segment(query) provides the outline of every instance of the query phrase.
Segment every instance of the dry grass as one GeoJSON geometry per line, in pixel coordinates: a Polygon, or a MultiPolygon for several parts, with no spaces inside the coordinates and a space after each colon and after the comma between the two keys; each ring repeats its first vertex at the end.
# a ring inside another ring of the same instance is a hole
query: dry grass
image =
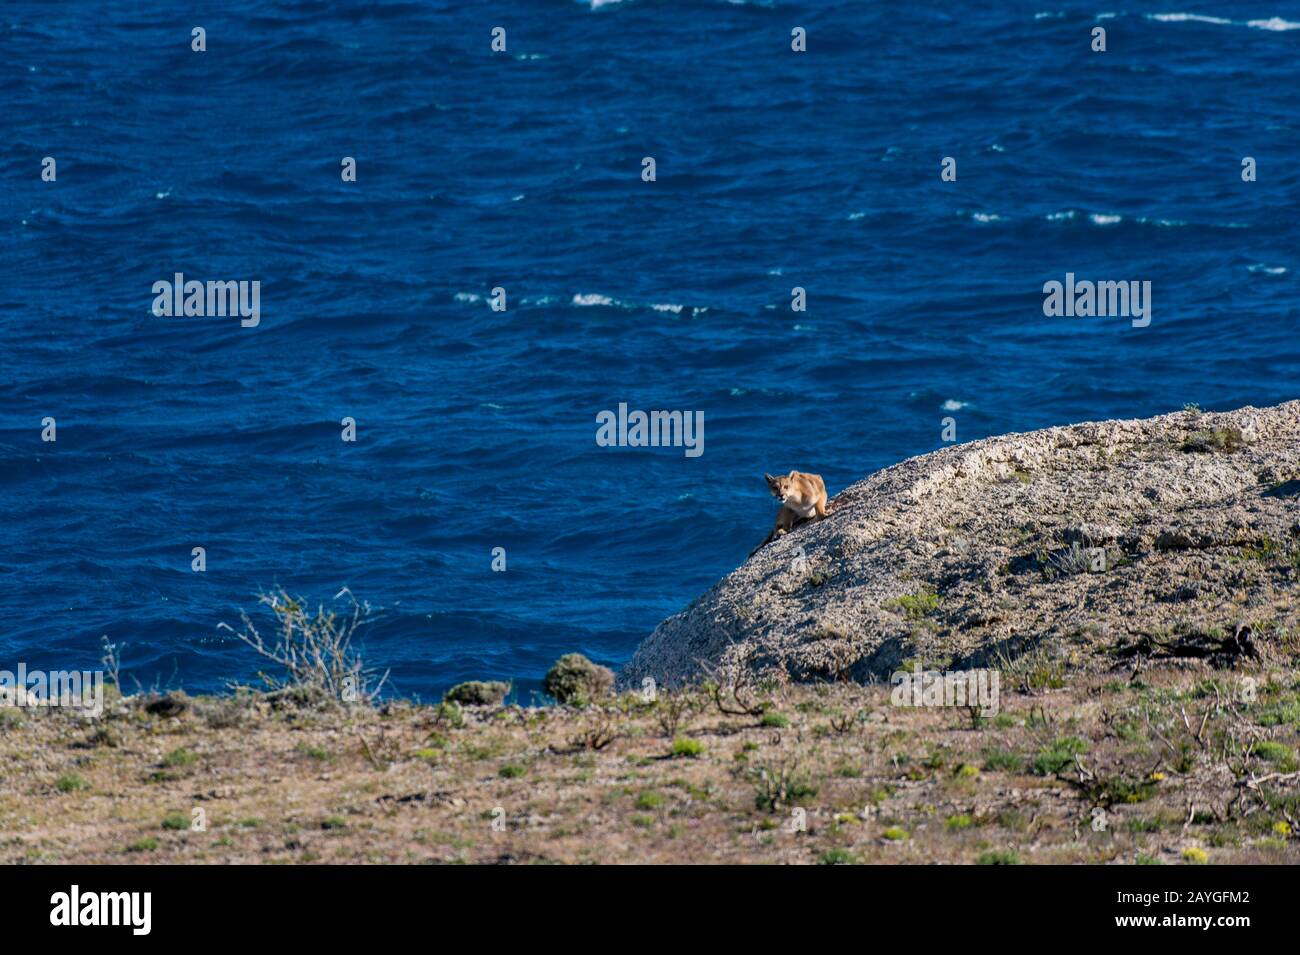
{"type": "Polygon", "coordinates": [[[1185,862],[1184,849],[1202,849],[1210,862],[1297,863],[1299,685],[1294,670],[1226,672],[1178,661],[1131,676],[1071,670],[1064,688],[1004,680],[1001,715],[977,720],[962,708],[894,708],[887,687],[841,685],[758,690],[753,713],[702,690],[683,700],[650,704],[631,694],[596,708],[442,708],[397,703],[375,710],[280,693],[190,700],[180,716],[151,716],[142,697],[113,701],[101,720],[82,720],[61,711],[0,711],[0,862],[338,863],[376,862],[1077,863],[1185,862]],[[182,828],[198,808],[206,817],[206,832],[182,828]],[[1255,701],[1240,699],[1244,676],[1254,679],[1255,701]]]}

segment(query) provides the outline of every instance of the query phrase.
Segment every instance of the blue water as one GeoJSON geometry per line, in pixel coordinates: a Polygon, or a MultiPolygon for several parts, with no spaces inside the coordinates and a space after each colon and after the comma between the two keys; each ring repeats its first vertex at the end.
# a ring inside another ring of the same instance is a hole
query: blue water
{"type": "Polygon", "coordinates": [[[1076,421],[1297,398],[1300,151],[1300,4],[1275,2],[1084,5],[1063,0],[945,4],[670,2],[274,2],[26,3],[0,8],[0,488],[0,666],[91,666],[104,636],[125,645],[125,678],[202,691],[254,676],[259,661],[216,628],[275,584],[327,603],[343,585],[383,610],[364,647],[401,693],[427,698],[464,677],[514,678],[527,693],[553,658],[572,649],[617,666],[653,627],[743,560],[775,515],[763,471],[817,470],[833,492],[881,467],[941,446],[941,419],[953,416],[959,440],[1076,421]],[[1082,278],[1152,281],[1152,325],[1136,330],[1126,318],[1044,318],[1042,284],[1070,271],[1082,278]],[[261,326],[243,329],[237,318],[155,318],[151,286],[179,271],[189,278],[261,281],[261,326]],[[598,448],[595,415],[618,406],[705,412],[705,451],[598,448]],[[808,29],[808,53],[790,52],[791,27],[808,29]],[[491,27],[506,27],[508,53],[490,53],[491,27]],[[358,182],[341,182],[341,157],[357,158],[358,182]],[[1094,25],[1108,30],[1107,53],[1088,49],[1094,25]],[[958,181],[940,182],[941,157],[957,159],[958,181]],[[190,51],[191,27],[207,29],[207,53],[190,51]],[[1257,158],[1258,182],[1241,181],[1241,157],[1257,158]],[[807,289],[808,312],[790,311],[792,287],[807,289]],[[190,571],[192,547],[207,548],[207,572],[190,571]],[[57,158],[57,182],[40,181],[43,156],[57,158]],[[487,307],[494,286],[507,289],[507,312],[487,307]],[[657,182],[640,180],[642,157],[657,159],[657,182]],[[356,418],[358,441],[341,441],[342,417],[356,418]],[[57,442],[41,442],[43,417],[57,419],[57,442]],[[492,548],[506,548],[507,571],[492,572],[492,548]]]}

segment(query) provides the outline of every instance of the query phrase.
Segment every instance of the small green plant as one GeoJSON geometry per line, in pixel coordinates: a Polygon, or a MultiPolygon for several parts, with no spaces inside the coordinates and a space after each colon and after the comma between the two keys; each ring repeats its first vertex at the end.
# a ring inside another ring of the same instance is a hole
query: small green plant
{"type": "Polygon", "coordinates": [[[660,793],[653,791],[645,791],[638,796],[635,803],[636,809],[647,810],[652,810],[662,808],[665,802],[664,798],[660,793]]]}
{"type": "Polygon", "coordinates": [[[945,827],[950,830],[958,831],[970,828],[974,824],[973,819],[969,814],[962,813],[949,816],[945,821],[945,827]]]}
{"type": "Polygon", "coordinates": [[[325,830],[339,830],[347,828],[346,820],[339,816],[329,816],[322,820],[321,824],[321,828],[325,830]]]}
{"type": "Polygon", "coordinates": [[[903,841],[907,839],[909,834],[904,828],[893,826],[883,830],[882,837],[890,841],[903,841]]]}
{"type": "Polygon", "coordinates": [[[778,728],[784,728],[790,726],[790,720],[780,712],[770,711],[764,713],[760,719],[759,725],[763,727],[778,728]]]}
{"type": "Polygon", "coordinates": [[[674,758],[678,757],[697,758],[703,753],[704,747],[699,741],[690,738],[682,737],[678,737],[673,743],[671,752],[674,758]]]}
{"type": "Polygon", "coordinates": [[[190,821],[183,815],[179,813],[171,813],[162,820],[162,828],[169,830],[185,830],[190,828],[190,821]]]}
{"type": "Polygon", "coordinates": [[[819,864],[824,865],[853,865],[857,864],[857,858],[851,851],[841,848],[834,848],[824,851],[819,858],[819,864]]]}
{"type": "Polygon", "coordinates": [[[1232,428],[1222,428],[1211,431],[1196,431],[1185,437],[1180,449],[1185,453],[1234,452],[1244,447],[1246,443],[1243,433],[1238,429],[1232,428]]]}
{"type": "Polygon", "coordinates": [[[1017,851],[1010,849],[987,850],[978,856],[977,865],[1020,865],[1020,859],[1017,851]]]}
{"type": "Polygon", "coordinates": [[[199,757],[194,753],[182,747],[173,750],[166,754],[162,761],[162,765],[171,768],[176,768],[188,766],[197,762],[199,757]]]}
{"type": "Polygon", "coordinates": [[[1034,775],[1047,776],[1062,772],[1074,763],[1076,756],[1087,751],[1087,744],[1076,736],[1059,737],[1051,746],[1041,751],[1035,758],[1031,766],[1031,771],[1034,775]]]}
{"type": "Polygon", "coordinates": [[[465,723],[464,716],[460,705],[453,701],[445,700],[438,704],[434,711],[435,721],[440,724],[445,724],[456,729],[464,728],[465,723]]]}
{"type": "Polygon", "coordinates": [[[502,778],[517,778],[522,776],[526,773],[524,767],[516,764],[508,764],[501,767],[498,771],[498,775],[502,778]]]}
{"type": "Polygon", "coordinates": [[[911,594],[906,594],[882,604],[882,609],[900,612],[909,619],[918,621],[936,612],[940,607],[941,599],[934,591],[923,589],[911,594]]]}
{"type": "Polygon", "coordinates": [[[1190,864],[1204,864],[1208,862],[1208,854],[1202,849],[1194,846],[1185,848],[1181,854],[1183,859],[1190,864]]]}
{"type": "Polygon", "coordinates": [[[69,793],[79,791],[89,787],[89,783],[82,777],[74,773],[69,773],[61,776],[57,779],[55,785],[58,791],[64,793],[69,793]]]}
{"type": "Polygon", "coordinates": [[[1287,745],[1272,740],[1259,742],[1255,747],[1254,755],[1266,761],[1277,764],[1280,771],[1285,772],[1293,772],[1297,767],[1297,761],[1294,751],[1287,745]]]}
{"type": "Polygon", "coordinates": [[[1002,771],[1015,773],[1021,771],[1023,762],[1020,756],[1010,751],[996,747],[990,747],[983,752],[985,757],[984,766],[985,771],[1002,771]]]}
{"type": "Polygon", "coordinates": [[[755,802],[758,809],[769,812],[776,812],[798,800],[815,795],[817,790],[807,775],[799,770],[797,760],[787,759],[778,764],[755,767],[750,774],[755,783],[756,793],[755,802]]]}
{"type": "Polygon", "coordinates": [[[139,839],[128,846],[126,851],[134,853],[149,852],[154,851],[159,847],[160,843],[156,837],[148,836],[139,839]]]}

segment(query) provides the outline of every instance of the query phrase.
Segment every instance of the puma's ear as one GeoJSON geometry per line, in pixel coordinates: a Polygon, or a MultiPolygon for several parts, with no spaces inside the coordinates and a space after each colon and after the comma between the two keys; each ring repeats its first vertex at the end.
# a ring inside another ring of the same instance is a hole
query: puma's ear
{"type": "Polygon", "coordinates": [[[789,478],[793,480],[798,472],[795,470],[791,470],[791,471],[788,476],[789,478]]]}
{"type": "Polygon", "coordinates": [[[765,473],[764,477],[766,482],[770,486],[774,486],[776,482],[776,479],[773,475],[765,473]]]}

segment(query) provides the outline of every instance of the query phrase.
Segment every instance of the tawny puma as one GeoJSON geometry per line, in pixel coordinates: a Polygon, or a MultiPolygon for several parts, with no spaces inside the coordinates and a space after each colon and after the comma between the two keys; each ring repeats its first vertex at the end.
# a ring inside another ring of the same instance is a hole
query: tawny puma
{"type": "Polygon", "coordinates": [[[782,504],[774,527],[759,548],[790,531],[796,524],[806,520],[819,519],[826,516],[828,496],[821,475],[792,471],[787,476],[764,475],[773,496],[779,498],[782,504]]]}

